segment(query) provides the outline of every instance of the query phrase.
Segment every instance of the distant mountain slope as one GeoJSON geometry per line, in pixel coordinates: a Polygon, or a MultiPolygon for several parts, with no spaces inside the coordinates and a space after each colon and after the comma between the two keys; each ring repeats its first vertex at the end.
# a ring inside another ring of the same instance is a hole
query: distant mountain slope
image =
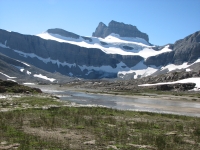
{"type": "Polygon", "coordinates": [[[8,57],[0,53],[0,79],[9,80],[14,81],[20,83],[32,82],[37,83],[59,83],[68,82],[74,80],[73,78],[68,78],[70,77],[59,75],[61,74],[55,73],[53,74],[40,69],[26,63],[8,57]]]}
{"type": "Polygon", "coordinates": [[[117,34],[112,33],[104,39],[100,38],[92,37],[85,37],[60,29],[50,29],[43,33],[36,35],[44,39],[48,40],[52,40],[60,42],[68,43],[82,47],[89,48],[95,48],[99,49],[105,53],[108,54],[130,55],[136,55],[140,56],[144,58],[157,55],[162,53],[165,52],[171,51],[172,50],[167,47],[169,46],[163,47],[163,49],[158,50],[157,51],[155,46],[150,46],[148,42],[141,38],[135,37],[122,37],[117,34]]]}
{"type": "Polygon", "coordinates": [[[198,31],[188,36],[183,39],[177,41],[173,44],[171,46],[173,51],[168,52],[164,53],[154,56],[148,57],[145,63],[145,64],[150,65],[160,66],[161,65],[167,65],[171,63],[172,64],[180,65],[186,62],[187,62],[190,64],[194,62],[199,58],[200,58],[200,31],[198,31]]]}
{"type": "Polygon", "coordinates": [[[94,78],[113,77],[117,77],[117,72],[124,68],[128,68],[134,66],[139,62],[143,60],[142,56],[135,55],[137,56],[127,56],[115,54],[107,54],[96,48],[88,48],[82,47],[67,43],[62,43],[55,41],[42,39],[36,36],[27,35],[23,35],[18,33],[12,32],[8,32],[4,30],[0,30],[0,52],[12,58],[18,59],[50,72],[60,72],[61,74],[78,77],[87,78],[94,78]]]}
{"type": "MultiPolygon", "coordinates": [[[[87,37],[56,28],[54,29],[48,29],[47,31],[36,36],[30,35],[25,35],[14,32],[10,32],[0,29],[0,53],[7,56],[11,59],[27,63],[32,67],[40,68],[46,72],[42,75],[52,79],[56,72],[68,76],[89,79],[112,78],[117,78],[115,77],[126,79],[137,78],[164,73],[178,69],[184,69],[188,68],[197,70],[198,66],[197,63],[200,62],[199,35],[199,31],[183,39],[176,42],[177,43],[163,46],[153,46],[149,44],[146,38],[139,37],[135,34],[136,37],[129,37],[129,35],[120,33],[111,33],[107,36],[103,38],[99,37],[87,37]]],[[[0,57],[2,68],[12,64],[10,68],[13,72],[17,72],[16,67],[13,68],[13,64],[11,60],[7,61],[0,57]]],[[[134,26],[122,24],[124,25],[119,25],[121,31],[124,27],[125,31],[134,26]]],[[[18,64],[18,74],[25,72],[19,72],[19,67],[24,67],[18,64]]],[[[118,23],[111,21],[111,23],[119,24],[118,23]]],[[[57,77],[55,81],[59,81],[57,77]]],[[[38,75],[38,77],[43,77],[38,75]]]]}

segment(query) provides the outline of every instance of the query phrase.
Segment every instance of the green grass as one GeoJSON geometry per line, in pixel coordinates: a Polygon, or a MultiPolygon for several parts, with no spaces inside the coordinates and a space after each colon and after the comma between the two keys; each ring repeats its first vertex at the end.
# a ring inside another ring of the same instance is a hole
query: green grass
{"type": "MultiPolygon", "coordinates": [[[[200,120],[199,118],[165,114],[158,114],[145,112],[122,111],[111,109],[94,107],[90,108],[80,107],[82,108],[70,107],[60,107],[58,108],[54,107],[46,110],[40,109],[26,109],[0,113],[0,141],[7,141],[10,143],[20,143],[19,149],[92,149],[105,149],[109,145],[114,145],[120,149],[143,149],[137,147],[131,146],[131,144],[142,145],[147,145],[159,150],[175,149],[185,150],[192,149],[200,149],[200,120]],[[55,131],[60,130],[60,133],[64,135],[72,131],[77,133],[72,135],[80,135],[79,139],[73,139],[73,137],[69,140],[62,141],[57,139],[38,136],[24,131],[24,126],[34,129],[45,129],[45,131],[55,131]],[[97,140],[95,145],[84,145],[83,143],[88,140],[93,140],[93,139],[97,140]],[[177,134],[168,135],[166,134],[175,130],[177,134]],[[186,140],[194,141],[194,144],[187,143],[186,140]],[[88,136],[92,138],[86,140],[84,136],[88,136]],[[29,124],[24,124],[25,120],[29,122],[29,124]],[[76,145],[76,148],[71,147],[71,145],[76,145]],[[113,144],[109,144],[112,140],[113,144]]],[[[49,103],[54,104],[56,101],[43,98],[39,99],[33,97],[29,98],[23,98],[17,99],[23,102],[25,101],[31,105],[41,105],[49,103]]]]}
{"type": "Polygon", "coordinates": [[[16,102],[21,103],[25,103],[30,105],[32,106],[36,106],[37,104],[37,106],[52,105],[61,105],[63,104],[59,101],[56,101],[55,99],[43,97],[37,98],[39,97],[34,96],[32,97],[22,97],[15,100],[13,101],[16,102]]]}

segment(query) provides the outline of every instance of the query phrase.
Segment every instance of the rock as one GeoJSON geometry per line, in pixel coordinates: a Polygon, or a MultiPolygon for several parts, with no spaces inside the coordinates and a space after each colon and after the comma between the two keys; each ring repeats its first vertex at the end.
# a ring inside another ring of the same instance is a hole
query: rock
{"type": "Polygon", "coordinates": [[[30,91],[25,91],[26,94],[30,94],[30,91]]]}
{"type": "Polygon", "coordinates": [[[152,146],[148,145],[144,145],[130,144],[126,144],[128,145],[136,148],[143,149],[151,149],[156,150],[156,148],[152,146]]]}
{"type": "Polygon", "coordinates": [[[87,141],[82,144],[89,145],[95,145],[96,140],[90,140],[92,141],[87,141]]]}
{"type": "Polygon", "coordinates": [[[101,45],[108,45],[108,43],[100,41],[101,45]]]}
{"type": "Polygon", "coordinates": [[[21,145],[17,143],[14,143],[14,144],[3,146],[5,145],[1,146],[0,145],[0,150],[7,150],[12,149],[16,149],[21,145]]]}
{"type": "Polygon", "coordinates": [[[5,145],[9,143],[6,141],[2,141],[0,144],[3,145],[5,145]]]}
{"type": "Polygon", "coordinates": [[[124,46],[122,47],[126,50],[133,50],[133,48],[128,46],[124,46]]]}
{"type": "Polygon", "coordinates": [[[113,145],[114,144],[117,142],[113,141],[109,141],[108,143],[113,145]]]}
{"type": "Polygon", "coordinates": [[[67,37],[78,39],[80,36],[71,32],[66,31],[62,29],[56,28],[54,29],[48,29],[47,31],[48,33],[57,34],[62,36],[67,37]]]}
{"type": "Polygon", "coordinates": [[[107,124],[109,128],[110,127],[115,127],[116,125],[111,124],[107,124]]]}
{"type": "Polygon", "coordinates": [[[94,33],[91,35],[95,37],[100,37],[104,38],[112,33],[118,34],[122,37],[137,37],[145,39],[148,43],[149,42],[149,38],[147,34],[142,32],[138,30],[136,26],[131,25],[118,22],[112,20],[107,27],[104,23],[100,22],[94,33]]]}
{"type": "Polygon", "coordinates": [[[108,144],[107,149],[112,149],[117,150],[118,149],[117,146],[113,145],[109,145],[108,144]]]}
{"type": "Polygon", "coordinates": [[[191,140],[184,140],[184,142],[188,143],[193,145],[197,143],[196,142],[191,140]]]}
{"type": "Polygon", "coordinates": [[[194,89],[194,88],[196,84],[194,83],[180,83],[176,84],[171,84],[157,85],[156,88],[157,90],[166,91],[174,90],[183,91],[194,89]]]}
{"type": "Polygon", "coordinates": [[[177,131],[172,131],[165,134],[167,136],[172,135],[176,135],[177,133],[177,131]]]}
{"type": "Polygon", "coordinates": [[[163,53],[155,56],[152,56],[146,59],[145,64],[149,65],[153,65],[157,66],[170,64],[170,63],[178,65],[185,63],[183,62],[187,62],[190,64],[197,60],[200,56],[200,50],[199,52],[200,46],[200,31],[198,31],[188,36],[183,39],[177,41],[172,45],[169,47],[173,50],[170,52],[163,53]]]}
{"type": "Polygon", "coordinates": [[[89,40],[87,41],[92,42],[92,39],[88,37],[80,36],[85,40],[89,40]]]}

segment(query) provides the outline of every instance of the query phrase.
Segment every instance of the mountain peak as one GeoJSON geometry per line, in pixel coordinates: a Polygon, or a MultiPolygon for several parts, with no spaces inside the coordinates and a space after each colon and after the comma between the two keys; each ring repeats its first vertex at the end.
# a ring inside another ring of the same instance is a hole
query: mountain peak
{"type": "Polygon", "coordinates": [[[137,37],[145,39],[148,43],[149,42],[149,38],[147,34],[142,32],[137,29],[137,27],[129,24],[125,24],[121,22],[119,22],[112,20],[108,25],[107,27],[104,23],[100,22],[94,33],[91,35],[95,37],[100,37],[104,38],[112,33],[118,34],[122,37],[137,37]]]}

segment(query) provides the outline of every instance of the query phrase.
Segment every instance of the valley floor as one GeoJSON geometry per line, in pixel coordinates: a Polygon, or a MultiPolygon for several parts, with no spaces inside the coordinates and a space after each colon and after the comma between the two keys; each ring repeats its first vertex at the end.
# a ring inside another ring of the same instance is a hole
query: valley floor
{"type": "MultiPolygon", "coordinates": [[[[101,150],[108,149],[126,149],[140,149],[165,150],[176,149],[184,150],[193,149],[200,149],[200,118],[171,114],[166,114],[147,112],[142,112],[123,110],[112,109],[103,107],[86,107],[82,105],[78,105],[67,101],[63,101],[59,100],[58,96],[53,95],[52,93],[71,90],[72,91],[102,95],[113,95],[119,97],[130,97],[146,99],[151,99],[165,101],[191,102],[200,103],[200,97],[199,93],[177,92],[165,92],[151,91],[142,89],[141,92],[122,90],[123,91],[109,90],[100,86],[94,89],[94,86],[89,87],[77,83],[62,85],[30,85],[39,88],[46,93],[34,94],[29,93],[23,94],[4,93],[0,95],[0,149],[73,149],[71,150],[97,149],[101,150]]],[[[199,109],[193,108],[193,111],[200,114],[199,109]]],[[[178,111],[184,111],[183,109],[178,111]]]]}
{"type": "Polygon", "coordinates": [[[111,108],[126,110],[134,110],[154,112],[162,113],[166,113],[179,114],[191,116],[196,116],[200,117],[200,92],[174,92],[166,91],[168,92],[154,91],[150,91],[144,90],[140,92],[122,90],[122,91],[107,90],[100,88],[95,88],[91,87],[91,88],[82,87],[79,85],[62,85],[64,86],[54,85],[49,86],[45,85],[33,85],[45,92],[50,93],[57,94],[57,96],[64,100],[67,100],[73,102],[77,102],[86,106],[91,105],[89,106],[100,105],[105,106],[111,108]],[[71,92],[64,92],[69,91],[71,92]],[[80,95],[82,96],[75,96],[80,95]],[[113,107],[112,104],[110,104],[113,103],[113,107]]]}
{"type": "Polygon", "coordinates": [[[54,96],[47,94],[24,94],[18,95],[9,94],[5,95],[1,95],[0,104],[0,109],[8,110],[0,113],[0,149],[70,149],[74,150],[93,149],[138,149],[156,149],[160,150],[167,149],[178,149],[182,150],[195,149],[200,149],[200,118],[174,115],[145,112],[123,111],[112,109],[97,107],[73,107],[67,102],[60,101],[54,96]]]}

